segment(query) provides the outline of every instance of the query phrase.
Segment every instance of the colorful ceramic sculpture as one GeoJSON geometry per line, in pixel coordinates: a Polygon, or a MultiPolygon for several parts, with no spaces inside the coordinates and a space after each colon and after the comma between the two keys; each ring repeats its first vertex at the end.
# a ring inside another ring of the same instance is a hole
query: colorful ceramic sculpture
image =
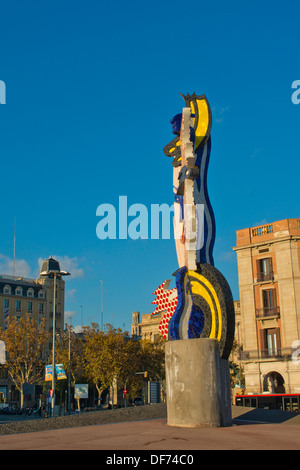
{"type": "Polygon", "coordinates": [[[175,274],[176,279],[177,299],[176,308],[168,322],[168,336],[170,340],[201,338],[215,338],[219,344],[220,356],[228,359],[233,343],[235,322],[233,301],[230,288],[224,276],[214,267],[213,250],[215,239],[215,221],[213,211],[209,200],[207,186],[207,174],[211,148],[211,112],[209,104],[205,96],[199,96],[194,93],[183,97],[186,102],[181,114],[177,114],[171,121],[173,132],[176,136],[163,150],[166,155],[173,158],[173,184],[175,200],[174,221],[174,228],[176,248],[179,268],[175,274]]]}

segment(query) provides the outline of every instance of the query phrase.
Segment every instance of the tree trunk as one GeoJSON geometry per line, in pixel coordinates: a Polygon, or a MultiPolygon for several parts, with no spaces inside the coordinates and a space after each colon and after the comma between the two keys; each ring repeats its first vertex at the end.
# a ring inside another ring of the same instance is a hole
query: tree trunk
{"type": "Polygon", "coordinates": [[[98,393],[98,397],[97,402],[98,400],[98,406],[102,405],[101,404],[101,396],[104,390],[104,388],[100,387],[96,384],[96,388],[98,393]]]}

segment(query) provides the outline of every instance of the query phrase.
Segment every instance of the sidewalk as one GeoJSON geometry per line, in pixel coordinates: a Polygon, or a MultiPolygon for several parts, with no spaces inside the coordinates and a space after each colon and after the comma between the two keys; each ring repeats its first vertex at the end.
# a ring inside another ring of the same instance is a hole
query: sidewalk
{"type": "Polygon", "coordinates": [[[167,451],[204,450],[238,450],[256,449],[263,450],[300,450],[300,435],[298,425],[292,425],[287,423],[245,424],[241,419],[238,425],[226,428],[178,428],[168,426],[165,418],[152,420],[89,426],[21,434],[17,434],[0,436],[0,450],[107,450],[116,451],[129,450],[142,451],[163,450],[167,451]]]}

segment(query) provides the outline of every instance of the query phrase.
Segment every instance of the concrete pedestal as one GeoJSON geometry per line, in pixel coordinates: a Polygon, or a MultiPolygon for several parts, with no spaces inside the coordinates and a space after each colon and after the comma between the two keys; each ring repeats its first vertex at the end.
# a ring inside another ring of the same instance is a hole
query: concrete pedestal
{"type": "Polygon", "coordinates": [[[167,341],[165,350],[166,368],[167,406],[167,424],[171,426],[196,427],[215,427],[232,426],[229,365],[228,360],[220,358],[218,343],[215,339],[201,338],[172,341],[167,341]]]}

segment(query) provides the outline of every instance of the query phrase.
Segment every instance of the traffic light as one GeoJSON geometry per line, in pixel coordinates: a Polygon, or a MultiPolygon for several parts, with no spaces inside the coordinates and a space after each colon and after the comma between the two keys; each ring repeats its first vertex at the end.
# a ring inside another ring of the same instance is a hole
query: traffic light
{"type": "Polygon", "coordinates": [[[126,389],[123,389],[123,399],[127,398],[126,397],[127,391],[126,389]]]}
{"type": "Polygon", "coordinates": [[[146,370],[144,373],[144,378],[147,378],[148,372],[146,370]]]}

